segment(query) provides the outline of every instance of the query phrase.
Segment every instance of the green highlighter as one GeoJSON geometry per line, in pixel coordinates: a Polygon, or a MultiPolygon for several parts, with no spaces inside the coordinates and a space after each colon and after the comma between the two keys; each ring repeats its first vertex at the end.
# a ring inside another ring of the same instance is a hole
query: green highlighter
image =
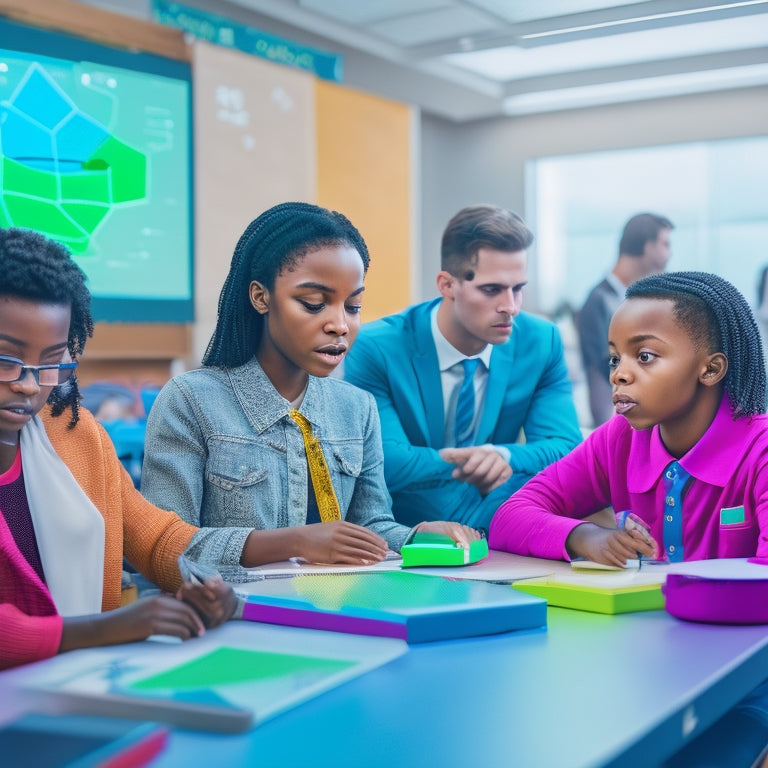
{"type": "Polygon", "coordinates": [[[489,553],[487,539],[483,538],[471,541],[469,549],[465,549],[457,545],[455,541],[447,535],[429,532],[416,532],[411,542],[403,546],[401,551],[403,568],[423,566],[461,566],[474,563],[487,557],[489,553]]]}

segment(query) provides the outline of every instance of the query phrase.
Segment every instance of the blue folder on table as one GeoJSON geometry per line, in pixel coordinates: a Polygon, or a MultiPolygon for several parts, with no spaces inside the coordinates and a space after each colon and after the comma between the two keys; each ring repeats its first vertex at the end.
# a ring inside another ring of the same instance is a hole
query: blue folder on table
{"type": "Polygon", "coordinates": [[[243,612],[243,619],[262,622],[359,634],[400,638],[412,643],[491,634],[546,626],[546,600],[515,591],[506,586],[466,580],[455,580],[400,571],[346,574],[300,575],[289,579],[267,580],[251,584],[243,612]]]}

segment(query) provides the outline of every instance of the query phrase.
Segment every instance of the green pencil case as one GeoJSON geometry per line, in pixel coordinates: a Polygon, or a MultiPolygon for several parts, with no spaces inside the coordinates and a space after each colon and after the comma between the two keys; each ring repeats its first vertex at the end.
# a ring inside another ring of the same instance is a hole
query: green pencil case
{"type": "Polygon", "coordinates": [[[468,550],[458,546],[453,539],[446,535],[428,532],[417,532],[410,543],[403,546],[401,552],[403,560],[402,568],[425,566],[462,566],[477,562],[487,557],[489,553],[487,539],[483,538],[471,541],[468,550]]]}

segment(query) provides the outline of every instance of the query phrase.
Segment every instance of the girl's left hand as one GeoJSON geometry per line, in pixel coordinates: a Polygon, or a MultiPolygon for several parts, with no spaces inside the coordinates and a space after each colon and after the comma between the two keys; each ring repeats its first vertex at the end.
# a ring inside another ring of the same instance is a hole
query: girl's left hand
{"type": "Polygon", "coordinates": [[[220,577],[206,579],[204,584],[193,584],[185,581],[176,593],[177,599],[182,600],[192,606],[200,616],[206,628],[216,627],[230,619],[233,615],[237,606],[237,599],[230,585],[225,583],[220,577]]]}
{"type": "Polygon", "coordinates": [[[480,539],[482,537],[480,532],[468,526],[454,522],[442,521],[429,521],[417,524],[414,528],[415,531],[420,531],[436,533],[446,535],[453,539],[458,545],[465,549],[468,549],[471,541],[480,539]]]}

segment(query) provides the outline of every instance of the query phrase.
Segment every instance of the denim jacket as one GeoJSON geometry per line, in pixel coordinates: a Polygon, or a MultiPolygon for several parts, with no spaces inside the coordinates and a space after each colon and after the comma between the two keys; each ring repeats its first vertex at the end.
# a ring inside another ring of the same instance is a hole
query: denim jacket
{"type": "MultiPolygon", "coordinates": [[[[193,559],[228,566],[238,566],[246,538],[252,530],[305,525],[308,496],[311,487],[301,429],[289,416],[290,404],[279,394],[255,359],[234,369],[204,368],[184,373],[168,382],[157,397],[148,418],[141,492],[155,505],[176,511],[184,520],[200,527],[187,552],[193,559]]],[[[365,526],[385,538],[391,549],[398,551],[411,530],[393,521],[390,498],[385,484],[379,418],[373,396],[339,379],[310,377],[300,411],[311,423],[313,434],[321,443],[343,519],[365,526]]]]}

